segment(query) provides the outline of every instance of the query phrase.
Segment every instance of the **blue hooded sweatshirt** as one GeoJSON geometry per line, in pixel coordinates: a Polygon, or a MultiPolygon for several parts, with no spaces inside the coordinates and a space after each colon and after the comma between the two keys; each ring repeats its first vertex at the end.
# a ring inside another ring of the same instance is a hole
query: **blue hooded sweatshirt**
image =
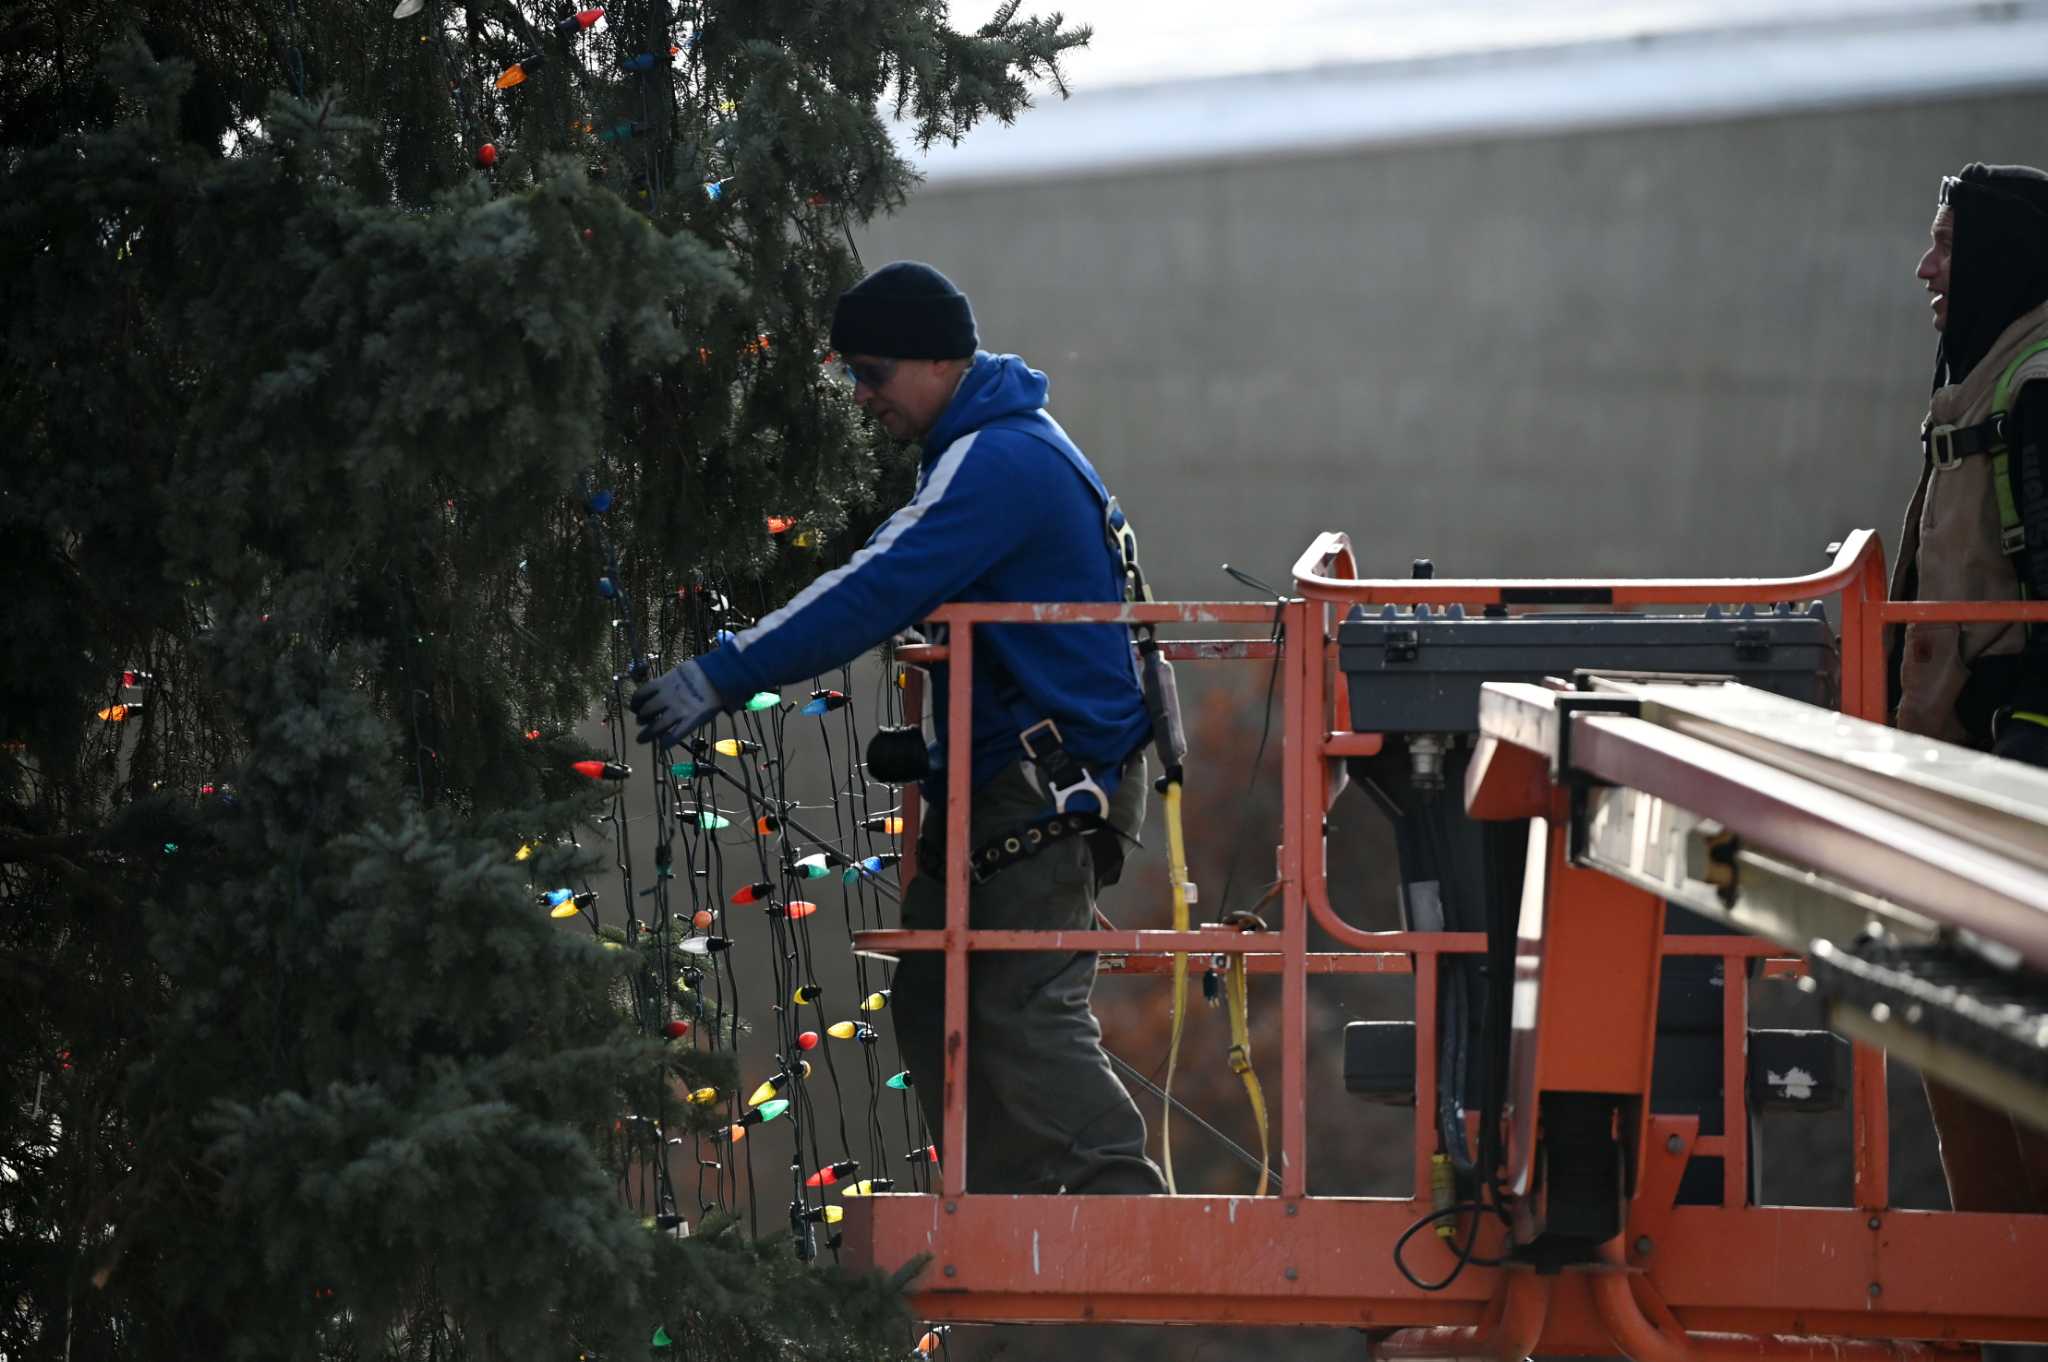
{"type": "MultiPolygon", "coordinates": [[[[846,663],[950,602],[1122,602],[1122,573],[1104,537],[1106,490],[1087,459],[1043,408],[1049,381],[1015,356],[978,352],[948,406],[926,438],[916,493],[845,565],[821,576],[784,606],[698,660],[714,686],[728,700],[808,679],[846,663]]],[[[1056,721],[1068,751],[1092,771],[1113,768],[1150,737],[1129,629],[1117,624],[998,624],[977,627],[974,648],[972,782],[977,788],[1023,756],[1019,732],[1046,717],[1056,721]]],[[[934,667],[933,711],[938,723],[937,767],[946,765],[947,668],[934,667]]]]}

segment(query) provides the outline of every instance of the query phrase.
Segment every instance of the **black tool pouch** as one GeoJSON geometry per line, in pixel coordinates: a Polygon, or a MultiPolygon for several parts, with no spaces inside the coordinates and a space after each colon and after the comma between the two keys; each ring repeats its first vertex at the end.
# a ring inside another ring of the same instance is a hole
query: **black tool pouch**
{"type": "Polygon", "coordinates": [[[921,780],[930,774],[930,756],[922,730],[918,725],[878,728],[868,743],[866,754],[867,774],[870,779],[888,784],[903,785],[921,780]]]}

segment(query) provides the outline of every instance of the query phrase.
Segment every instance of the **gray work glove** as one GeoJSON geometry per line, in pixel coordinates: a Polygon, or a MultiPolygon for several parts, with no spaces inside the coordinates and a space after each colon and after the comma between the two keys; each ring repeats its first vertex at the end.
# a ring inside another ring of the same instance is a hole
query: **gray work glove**
{"type": "Polygon", "coordinates": [[[629,701],[640,726],[637,736],[638,742],[674,744],[715,717],[726,706],[695,658],[690,660],[636,690],[629,701]]]}

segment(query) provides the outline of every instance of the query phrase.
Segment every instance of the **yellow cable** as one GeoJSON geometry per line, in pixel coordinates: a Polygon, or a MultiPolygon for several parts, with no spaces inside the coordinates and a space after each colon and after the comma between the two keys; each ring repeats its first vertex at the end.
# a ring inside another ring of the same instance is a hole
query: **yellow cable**
{"type": "MultiPolygon", "coordinates": [[[[1170,884],[1173,908],[1173,931],[1189,931],[1190,917],[1189,889],[1181,812],[1181,787],[1179,781],[1169,781],[1164,790],[1164,809],[1168,838],[1170,884]]],[[[1188,961],[1186,952],[1176,952],[1174,957],[1170,1044],[1164,1088],[1165,1099],[1162,1114],[1162,1159],[1168,1193],[1176,1192],[1170,1137],[1171,1095],[1184,1023],[1188,961]]]]}

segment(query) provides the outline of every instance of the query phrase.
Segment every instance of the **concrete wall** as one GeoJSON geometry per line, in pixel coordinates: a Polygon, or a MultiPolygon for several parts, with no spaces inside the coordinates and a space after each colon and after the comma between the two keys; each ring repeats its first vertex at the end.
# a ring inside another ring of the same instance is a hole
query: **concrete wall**
{"type": "Polygon", "coordinates": [[[1890,546],[1913,481],[1934,337],[1915,268],[1941,175],[1972,159],[2048,163],[2048,90],[2025,95],[1354,151],[1103,176],[927,188],[859,243],[869,265],[904,256],[938,263],[975,299],[984,345],[1019,352],[1052,375],[1052,406],[1133,513],[1157,590],[1178,598],[1242,596],[1214,567],[1227,559],[1277,581],[1317,530],[1351,532],[1367,573],[1405,575],[1411,556],[1434,556],[1443,575],[1771,574],[1808,570],[1846,529],[1876,525],[1890,546]]]}

